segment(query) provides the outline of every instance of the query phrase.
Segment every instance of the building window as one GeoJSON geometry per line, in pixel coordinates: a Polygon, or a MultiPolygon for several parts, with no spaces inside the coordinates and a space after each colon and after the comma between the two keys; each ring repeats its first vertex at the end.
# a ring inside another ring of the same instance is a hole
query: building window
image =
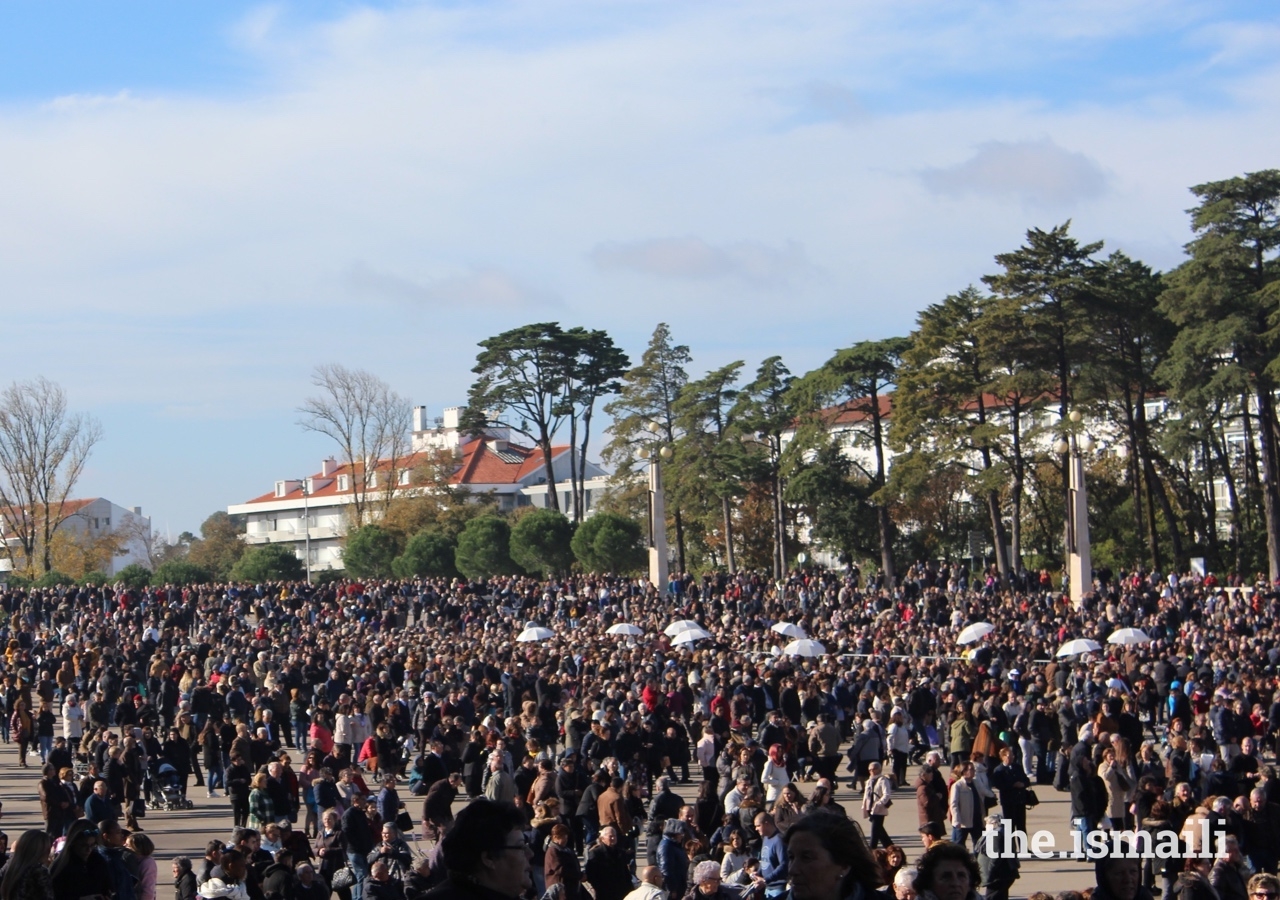
{"type": "Polygon", "coordinates": [[[411,482],[411,471],[407,469],[400,472],[398,482],[400,486],[408,486],[411,482]]]}
{"type": "Polygon", "coordinates": [[[528,507],[532,505],[532,498],[528,495],[522,493],[517,495],[517,505],[520,507],[528,507]]]}
{"type": "Polygon", "coordinates": [[[341,492],[349,490],[349,479],[347,475],[339,475],[337,481],[337,490],[341,492]]]}
{"type": "Polygon", "coordinates": [[[587,488],[584,492],[584,509],[590,509],[592,504],[592,490],[587,488]]]}

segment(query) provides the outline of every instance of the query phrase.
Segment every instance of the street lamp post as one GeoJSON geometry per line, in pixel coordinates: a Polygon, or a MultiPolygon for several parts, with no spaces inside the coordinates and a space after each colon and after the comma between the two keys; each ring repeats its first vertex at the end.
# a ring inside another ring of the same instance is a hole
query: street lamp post
{"type": "MultiPolygon", "coordinates": [[[[1059,454],[1068,455],[1068,491],[1065,544],[1070,599],[1075,610],[1081,608],[1084,593],[1091,588],[1093,579],[1088,518],[1088,506],[1083,454],[1092,451],[1094,444],[1092,437],[1086,433],[1077,437],[1074,428],[1057,441],[1054,448],[1059,454]]],[[[1073,410],[1068,417],[1077,426],[1083,418],[1079,410],[1073,410]]]]}
{"type": "Polygon", "coordinates": [[[309,509],[309,487],[307,478],[302,478],[301,483],[301,489],[304,502],[304,514],[303,518],[304,534],[304,557],[307,585],[311,584],[310,534],[309,509]]]}
{"type": "MultiPolygon", "coordinates": [[[[653,443],[640,449],[640,456],[649,461],[648,523],[649,581],[661,594],[667,591],[669,579],[668,548],[666,536],[665,501],[660,462],[672,459],[672,448],[655,439],[653,443]]],[[[649,422],[648,431],[656,436],[662,428],[658,422],[649,422]]]]}

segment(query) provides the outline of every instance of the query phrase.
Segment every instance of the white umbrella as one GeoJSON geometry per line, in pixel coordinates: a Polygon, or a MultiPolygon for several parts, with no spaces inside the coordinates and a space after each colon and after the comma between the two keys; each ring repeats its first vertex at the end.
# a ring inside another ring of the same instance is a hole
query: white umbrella
{"type": "Polygon", "coordinates": [[[1108,639],[1108,644],[1129,645],[1140,644],[1150,642],[1151,638],[1142,630],[1137,628],[1123,628],[1112,633],[1108,639]]]}
{"type": "Polygon", "coordinates": [[[713,636],[706,631],[700,628],[690,628],[682,631],[672,637],[672,642],[678,644],[687,643],[691,644],[699,640],[709,639],[713,636]]]}
{"type": "Polygon", "coordinates": [[[964,628],[956,638],[956,644],[966,644],[978,641],[996,630],[994,625],[984,622],[978,622],[969,625],[964,628]]]}
{"type": "Polygon", "coordinates": [[[701,626],[698,622],[691,620],[679,620],[667,626],[663,633],[668,636],[673,636],[690,629],[701,630],[701,626]]]}
{"type": "Polygon", "coordinates": [[[828,650],[818,641],[807,639],[801,639],[793,641],[783,648],[783,653],[787,655],[806,657],[816,657],[826,655],[828,650]]]}
{"type": "Polygon", "coordinates": [[[1062,645],[1057,652],[1056,656],[1061,657],[1065,657],[1100,650],[1102,646],[1097,642],[1090,639],[1073,639],[1062,645]]]}
{"type": "Polygon", "coordinates": [[[636,636],[640,636],[644,634],[644,630],[637,626],[627,623],[618,623],[607,629],[606,634],[611,635],[636,636]]]}
{"type": "Polygon", "coordinates": [[[771,626],[771,630],[787,637],[799,639],[803,639],[808,637],[805,631],[799,626],[795,624],[786,622],[778,622],[771,626]]]}
{"type": "Polygon", "coordinates": [[[556,636],[553,631],[544,627],[532,626],[524,629],[515,639],[519,642],[536,642],[546,640],[556,636]]]}

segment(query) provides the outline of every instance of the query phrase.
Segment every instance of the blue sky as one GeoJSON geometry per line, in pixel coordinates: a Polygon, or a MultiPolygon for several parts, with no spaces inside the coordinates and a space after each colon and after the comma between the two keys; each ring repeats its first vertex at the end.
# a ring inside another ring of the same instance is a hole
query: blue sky
{"type": "Polygon", "coordinates": [[[1057,3],[746,1],[731,3],[454,0],[447,3],[2,3],[0,8],[0,296],[5,297],[6,380],[45,375],[67,388],[73,408],[95,414],[105,431],[80,491],[143,507],[160,531],[194,530],[209,512],[265,491],[275,479],[312,472],[331,448],[295,424],[313,366],[330,361],[375,372],[433,414],[464,399],[477,340],[523,322],[547,320],[607,329],[636,356],[659,320],[695,352],[694,372],[779,353],[796,373],[817,365],[839,345],[909,331],[916,311],[990,272],[992,255],[1016,247],[1026,229],[1073,219],[1075,232],[1164,268],[1177,264],[1187,234],[1188,185],[1280,164],[1280,16],[1269,3],[1068,1],[1057,3]]]}

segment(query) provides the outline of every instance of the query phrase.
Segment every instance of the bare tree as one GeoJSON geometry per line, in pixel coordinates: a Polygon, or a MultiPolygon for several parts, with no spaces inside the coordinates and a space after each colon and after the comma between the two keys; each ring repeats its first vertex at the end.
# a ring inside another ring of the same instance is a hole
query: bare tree
{"type": "Polygon", "coordinates": [[[0,394],[0,511],[7,538],[3,547],[15,566],[31,571],[39,564],[43,573],[51,570],[52,539],[59,528],[73,512],[67,503],[93,448],[101,437],[101,426],[91,415],[68,412],[65,392],[59,385],[41,376],[26,382],[15,382],[0,394]]]}
{"type": "Polygon", "coordinates": [[[338,364],[327,364],[316,367],[311,382],[322,393],[307,400],[298,411],[304,417],[298,422],[304,429],[327,435],[338,444],[343,462],[348,466],[352,489],[351,527],[358,527],[370,521],[373,513],[383,513],[391,500],[409,456],[410,403],[374,374],[359,370],[350,370],[338,364]]]}

